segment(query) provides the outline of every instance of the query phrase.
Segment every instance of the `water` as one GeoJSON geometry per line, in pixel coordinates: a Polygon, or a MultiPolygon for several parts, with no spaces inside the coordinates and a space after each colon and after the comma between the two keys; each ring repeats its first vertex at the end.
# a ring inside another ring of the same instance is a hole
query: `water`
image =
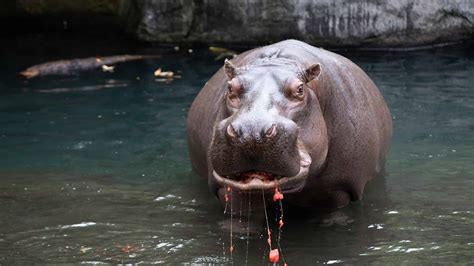
{"type": "MultiPolygon", "coordinates": [[[[67,46],[71,40],[62,40],[48,49],[26,44],[19,46],[12,45],[0,54],[0,264],[51,263],[230,263],[228,219],[216,199],[208,192],[206,182],[191,172],[185,137],[185,118],[191,102],[202,86],[223,63],[204,51],[169,53],[160,58],[118,65],[114,74],[94,71],[71,77],[51,77],[28,81],[17,80],[15,73],[28,65],[61,57],[77,57],[109,53],[161,53],[161,50],[104,44],[95,46],[90,44],[67,46]],[[183,77],[166,83],[154,79],[153,71],[158,67],[177,72],[183,77]]],[[[474,247],[474,51],[472,45],[411,52],[340,52],[359,64],[378,84],[392,112],[394,124],[393,144],[387,163],[387,175],[370,183],[363,200],[332,214],[313,214],[303,218],[287,215],[281,243],[288,265],[329,264],[387,264],[474,263],[474,247]]],[[[249,265],[267,264],[266,232],[263,223],[252,226],[249,244],[249,265]]],[[[234,237],[235,250],[232,259],[237,266],[245,263],[246,230],[235,230],[234,237]]],[[[234,219],[234,228],[240,224],[238,215],[234,219]]]]}

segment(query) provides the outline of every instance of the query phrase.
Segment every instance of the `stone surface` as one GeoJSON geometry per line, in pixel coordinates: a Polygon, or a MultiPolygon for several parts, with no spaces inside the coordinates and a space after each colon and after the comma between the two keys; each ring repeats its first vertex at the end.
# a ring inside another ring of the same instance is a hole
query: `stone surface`
{"type": "Polygon", "coordinates": [[[295,38],[315,45],[326,46],[412,46],[472,39],[474,34],[474,0],[407,0],[393,1],[371,0],[343,0],[339,1],[329,0],[249,0],[245,1],[225,0],[134,0],[133,11],[126,13],[134,18],[129,23],[129,28],[140,40],[160,42],[192,42],[246,44],[264,44],[290,38],[295,38]]]}
{"type": "Polygon", "coordinates": [[[14,11],[21,15],[27,15],[34,16],[62,14],[69,13],[69,14],[76,13],[87,13],[112,14],[116,13],[121,3],[119,0],[83,0],[79,1],[57,0],[11,0],[1,4],[6,6],[8,2],[12,5],[14,5],[14,11]]]}

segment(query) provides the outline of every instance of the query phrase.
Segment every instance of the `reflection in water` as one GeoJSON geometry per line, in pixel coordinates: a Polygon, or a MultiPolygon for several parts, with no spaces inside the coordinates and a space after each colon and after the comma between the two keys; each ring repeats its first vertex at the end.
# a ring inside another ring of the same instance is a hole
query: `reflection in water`
{"type": "MultiPolygon", "coordinates": [[[[230,263],[228,220],[217,200],[208,192],[206,183],[191,172],[185,140],[185,117],[191,101],[205,82],[222,65],[209,54],[195,53],[191,56],[175,55],[118,65],[113,73],[92,72],[65,78],[49,77],[25,82],[12,77],[16,70],[25,67],[31,59],[11,54],[0,60],[0,177],[0,264],[23,263],[109,262],[114,263],[230,263]],[[168,84],[155,82],[153,72],[158,67],[175,71],[183,76],[168,84]]],[[[346,56],[358,63],[376,82],[384,95],[392,112],[394,124],[393,144],[386,166],[386,174],[369,182],[363,200],[332,213],[301,213],[286,206],[281,245],[288,264],[392,264],[469,263],[473,261],[474,235],[473,183],[474,179],[474,90],[474,53],[472,47],[448,47],[443,49],[409,52],[346,52],[346,56]]],[[[265,264],[269,258],[262,213],[252,213],[253,218],[247,238],[247,220],[234,217],[233,243],[235,247],[232,258],[235,265],[245,264],[248,240],[248,265],[265,264]]],[[[269,211],[270,224],[277,225],[275,212],[269,211]]]]}

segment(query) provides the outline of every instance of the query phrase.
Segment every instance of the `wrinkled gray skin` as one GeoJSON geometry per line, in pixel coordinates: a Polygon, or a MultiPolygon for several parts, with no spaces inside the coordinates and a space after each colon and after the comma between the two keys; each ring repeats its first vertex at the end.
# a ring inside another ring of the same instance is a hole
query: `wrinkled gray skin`
{"type": "MultiPolygon", "coordinates": [[[[304,207],[333,208],[345,206],[352,200],[360,200],[366,183],[382,170],[391,139],[392,126],[390,113],[377,87],[361,69],[349,60],[337,54],[294,40],[287,40],[243,53],[224,66],[207,82],[194,101],[188,115],[188,140],[190,156],[193,168],[200,176],[207,178],[210,190],[222,201],[225,189],[222,182],[215,178],[214,172],[223,179],[246,171],[255,170],[267,172],[285,177],[298,176],[280,187],[287,203],[304,207]],[[310,160],[305,157],[305,153],[309,154],[310,160]]],[[[249,191],[261,191],[257,183],[249,191]]]]}

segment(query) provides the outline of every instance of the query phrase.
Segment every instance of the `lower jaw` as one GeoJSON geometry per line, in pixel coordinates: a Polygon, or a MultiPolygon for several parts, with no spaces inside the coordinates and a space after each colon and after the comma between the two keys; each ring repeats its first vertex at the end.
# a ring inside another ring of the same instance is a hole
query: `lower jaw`
{"type": "Polygon", "coordinates": [[[272,190],[277,187],[279,188],[282,193],[289,193],[298,191],[302,189],[305,185],[307,176],[309,172],[309,168],[311,163],[311,159],[308,153],[304,149],[300,149],[300,158],[301,156],[300,171],[295,176],[289,177],[284,177],[279,179],[269,180],[264,181],[257,178],[252,179],[250,182],[245,183],[234,180],[221,176],[217,172],[213,171],[213,176],[215,180],[220,186],[224,187],[228,187],[239,190],[248,192],[257,191],[261,191],[272,190]]]}

